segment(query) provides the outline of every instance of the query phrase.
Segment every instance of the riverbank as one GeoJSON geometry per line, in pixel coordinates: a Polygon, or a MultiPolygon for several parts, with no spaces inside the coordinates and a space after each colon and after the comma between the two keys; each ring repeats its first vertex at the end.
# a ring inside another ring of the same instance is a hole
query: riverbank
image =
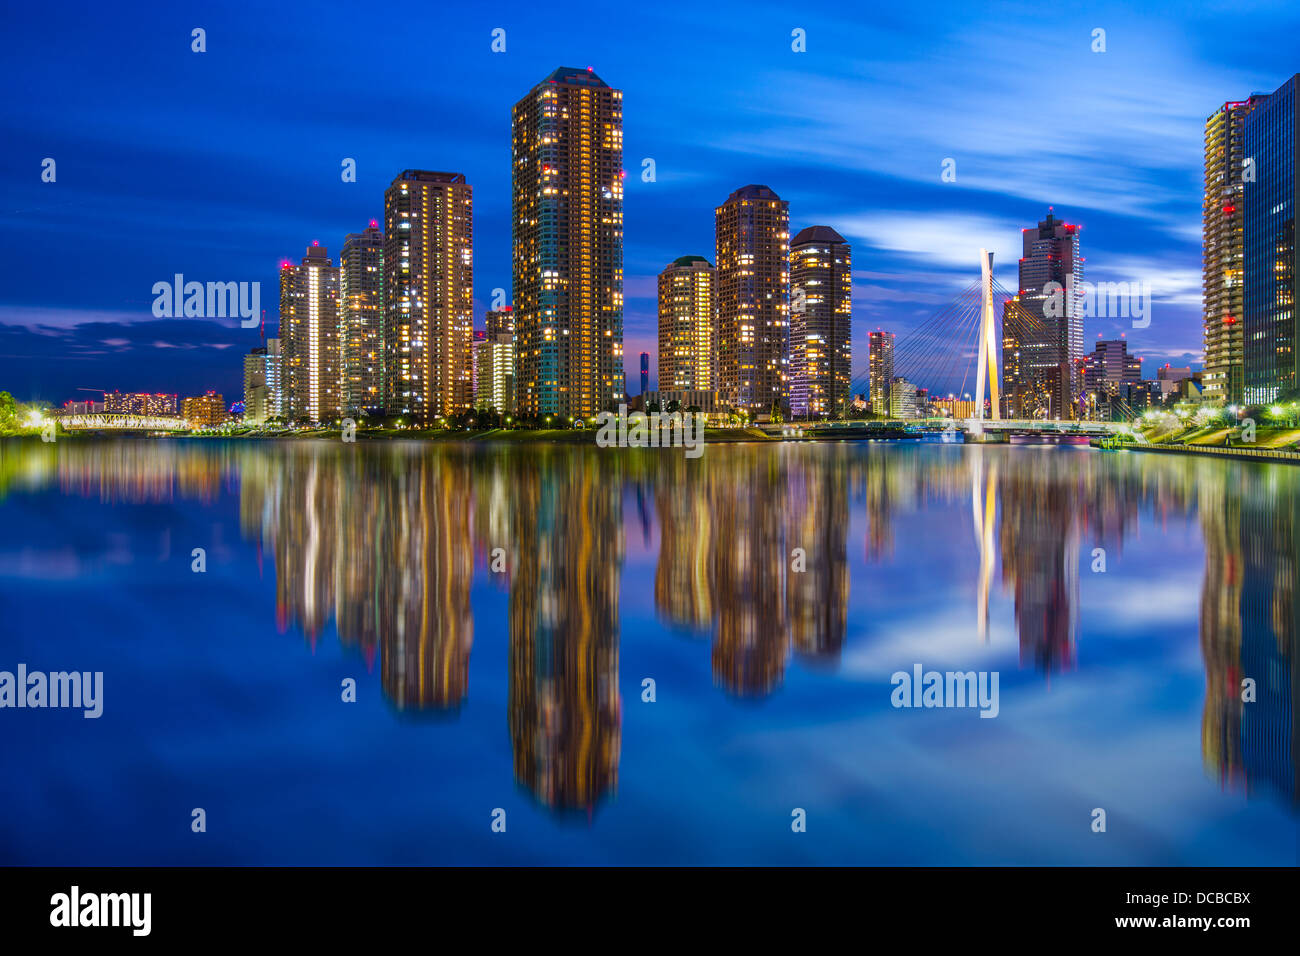
{"type": "Polygon", "coordinates": [[[1129,442],[1108,445],[1105,440],[1093,440],[1090,444],[1094,447],[1112,451],[1137,451],[1212,457],[1248,459],[1258,461],[1273,461],[1300,464],[1300,452],[1277,448],[1240,446],[1218,446],[1191,444],[1144,444],[1129,442]]]}
{"type": "MultiPolygon", "coordinates": [[[[493,429],[477,430],[455,429],[372,429],[358,428],[350,433],[350,441],[416,441],[432,443],[493,443],[517,445],[538,444],[590,445],[596,444],[597,429],[493,429]]],[[[705,428],[703,441],[710,444],[752,442],[892,440],[917,437],[900,429],[853,427],[778,426],[735,428],[705,428]]],[[[80,441],[113,438],[149,438],[159,440],[242,440],[261,441],[342,439],[344,432],[338,428],[304,429],[269,429],[235,428],[184,432],[149,432],[141,430],[83,430],[58,432],[55,441],[80,441]]],[[[40,433],[29,432],[0,437],[14,441],[41,442],[40,433]]]]}

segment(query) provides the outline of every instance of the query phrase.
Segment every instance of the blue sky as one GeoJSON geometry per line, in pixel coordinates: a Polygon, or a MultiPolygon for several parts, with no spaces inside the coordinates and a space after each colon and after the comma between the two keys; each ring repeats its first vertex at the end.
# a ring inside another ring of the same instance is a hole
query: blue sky
{"type": "Polygon", "coordinates": [[[1298,69],[1299,8],[1294,3],[1092,4],[1080,12],[1049,4],[797,5],[716,0],[706,5],[611,5],[562,22],[558,4],[376,5],[325,2],[289,9],[263,4],[213,4],[200,13],[176,4],[45,3],[5,9],[0,135],[0,385],[23,397],[63,401],[79,387],[195,391],[212,386],[238,398],[242,352],[258,343],[257,332],[201,320],[154,320],[151,287],[178,272],[200,281],[261,281],[269,321],[275,319],[277,265],[317,239],[336,256],[343,236],[381,214],[383,188],[403,168],[463,171],[475,188],[475,288],[479,323],[495,288],[510,289],[509,110],[518,97],[557,66],[590,66],[625,94],[625,351],[634,393],[639,351],[655,352],[654,277],[673,257],[713,253],[713,208],[739,185],[764,182],[790,202],[793,229],[829,223],[854,244],[854,367],[864,364],[866,331],[882,326],[902,334],[944,306],[977,275],[977,249],[994,249],[999,282],[1014,289],[1021,231],[1048,208],[1081,226],[1086,279],[1151,282],[1151,327],[1133,331],[1123,319],[1088,320],[1085,339],[1126,332],[1147,365],[1200,361],[1200,197],[1204,118],[1224,101],[1274,89],[1298,69]],[[206,29],[207,53],[191,52],[190,30],[206,29]],[[357,183],[339,177],[344,156],[357,159],[357,183]],[[57,161],[57,183],[40,182],[43,158],[57,161]],[[490,52],[491,30],[506,29],[506,53],[490,52]],[[791,51],[794,28],[806,30],[807,53],[791,51]],[[956,182],[941,182],[943,159],[956,159],[956,182]],[[644,158],[655,159],[657,182],[640,180],[644,158]],[[1095,28],[1105,29],[1106,52],[1091,52],[1095,28]]]}

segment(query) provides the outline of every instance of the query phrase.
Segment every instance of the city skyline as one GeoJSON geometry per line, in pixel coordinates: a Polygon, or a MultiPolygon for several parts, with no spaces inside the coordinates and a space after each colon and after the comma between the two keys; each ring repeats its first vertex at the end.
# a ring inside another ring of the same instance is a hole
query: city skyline
{"type": "MultiPolygon", "coordinates": [[[[1084,229],[1090,276],[1102,280],[1154,279],[1155,321],[1133,345],[1150,364],[1200,365],[1200,176],[1205,118],[1229,99],[1277,88],[1294,67],[1253,53],[1251,71],[1234,64],[1235,46],[1223,43],[1193,74],[1189,64],[1208,40],[1246,29],[1261,37],[1285,28],[1289,14],[1280,6],[1272,16],[1226,25],[1203,13],[1157,41],[1139,16],[1103,10],[1092,18],[1109,24],[1106,53],[1090,50],[1092,21],[1028,11],[1001,29],[1052,40],[1075,70],[1066,101],[1078,115],[1116,120],[1088,127],[1089,139],[1064,158],[1054,132],[1042,142],[1025,139],[995,163],[988,134],[1016,129],[997,108],[1011,94],[1036,95],[997,55],[987,54],[975,72],[998,83],[987,118],[945,125],[955,107],[936,99],[951,86],[952,67],[898,102],[861,96],[882,89],[859,50],[879,49],[861,35],[892,36],[899,22],[834,28],[803,16],[808,53],[793,53],[785,16],[758,14],[745,23],[735,42],[762,40],[763,57],[742,77],[702,64],[693,79],[712,95],[683,100],[682,86],[579,26],[560,37],[527,16],[508,29],[508,53],[491,54],[489,30],[454,22],[452,60],[487,68],[483,89],[443,88],[429,102],[443,114],[424,135],[397,123],[368,155],[353,133],[322,134],[322,146],[290,164],[273,149],[252,150],[233,139],[227,152],[244,158],[223,172],[175,143],[144,170],[124,163],[124,145],[83,114],[59,80],[9,108],[16,148],[4,158],[10,185],[5,251],[17,274],[46,275],[56,259],[51,251],[69,218],[124,239],[83,269],[81,283],[6,285],[0,304],[5,383],[24,396],[62,402],[77,387],[178,390],[182,381],[237,395],[241,354],[260,344],[255,331],[198,320],[154,320],[147,310],[149,284],[179,271],[206,280],[270,282],[276,264],[314,239],[330,249],[378,214],[380,185],[411,165],[462,170],[476,189],[474,317],[484,315],[494,288],[510,289],[508,162],[503,145],[509,105],[558,62],[587,63],[594,48],[613,86],[628,92],[624,367],[633,379],[640,351],[655,353],[655,277],[666,261],[710,249],[710,210],[741,183],[764,182],[791,204],[791,231],[823,223],[839,231],[854,248],[854,340],[879,324],[903,334],[970,276],[957,242],[935,254],[930,235],[956,227],[972,246],[992,244],[999,273],[1008,280],[1016,232],[1047,204],[1084,229]],[[1161,117],[1138,135],[1124,132],[1136,106],[1112,102],[1119,84],[1145,74],[1156,52],[1164,69],[1160,84],[1139,84],[1141,112],[1161,117]],[[845,128],[866,111],[878,112],[895,149],[874,147],[845,128]],[[59,160],[57,183],[41,183],[39,160],[48,155],[59,160]],[[342,182],[338,164],[349,156],[357,163],[357,183],[342,182]],[[795,109],[797,91],[839,93],[795,109]],[[271,188],[280,196],[250,213],[249,198],[271,188]],[[757,84],[771,93],[760,105],[739,100],[757,84]],[[956,182],[940,180],[940,162],[956,159],[956,182]],[[405,144],[409,135],[437,136],[434,147],[405,144]],[[644,159],[654,160],[655,181],[644,181],[644,159]],[[278,184],[292,169],[292,196],[278,184]]],[[[219,19],[208,25],[209,53],[190,53],[187,25],[174,27],[176,51],[138,66],[178,71],[178,96],[188,90],[201,106],[229,75],[214,63],[249,54],[234,38],[280,28],[257,17],[223,29],[219,19]]],[[[335,123],[381,123],[388,98],[361,105],[328,113],[335,123]]],[[[264,143],[276,141],[266,115],[282,105],[240,97],[264,143]]],[[[941,38],[937,49],[952,56],[980,39],[978,29],[941,38]]],[[[914,46],[890,54],[904,74],[923,66],[914,46]]],[[[1121,324],[1090,319],[1084,339],[1117,336],[1121,324]]],[[[705,41],[686,39],[668,55],[697,58],[705,41]]],[[[198,139],[230,133],[223,112],[198,139]]],[[[327,123],[322,111],[307,110],[295,128],[327,123]]],[[[149,43],[173,42],[162,26],[149,43]]],[[[650,15],[647,31],[669,29],[650,15]]],[[[855,378],[867,357],[855,351],[855,378]]]]}

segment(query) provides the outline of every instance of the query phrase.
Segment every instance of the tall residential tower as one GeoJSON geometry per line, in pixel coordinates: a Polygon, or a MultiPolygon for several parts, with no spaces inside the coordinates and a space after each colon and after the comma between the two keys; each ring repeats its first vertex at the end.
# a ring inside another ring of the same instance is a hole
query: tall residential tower
{"type": "Polygon", "coordinates": [[[384,406],[383,372],[383,234],[374,219],[363,232],[347,234],[340,257],[340,287],[342,320],[343,408],[349,415],[364,410],[378,410],[384,406]]]}
{"type": "Polygon", "coordinates": [[[879,416],[888,416],[890,412],[890,395],[894,374],[894,355],[895,333],[878,330],[870,333],[868,338],[869,354],[869,392],[868,396],[872,413],[879,416]]]}
{"type": "Polygon", "coordinates": [[[1204,397],[1208,401],[1231,405],[1242,402],[1244,385],[1243,332],[1244,177],[1250,173],[1244,168],[1244,117],[1266,97],[1253,96],[1244,101],[1226,103],[1206,120],[1204,143],[1203,240],[1204,397]]]}
{"type": "Polygon", "coordinates": [[[843,418],[848,407],[851,376],[851,252],[849,244],[832,227],[813,226],[801,230],[790,243],[791,312],[790,317],[790,401],[792,415],[814,418],[843,418]]]}
{"type": "Polygon", "coordinates": [[[472,405],[473,267],[472,242],[472,188],[460,173],[404,170],[385,192],[385,219],[383,235],[384,363],[385,411],[424,422],[468,410],[472,405]]]}
{"type": "Polygon", "coordinates": [[[590,70],[561,67],[535,86],[512,109],[513,285],[517,408],[522,415],[588,418],[624,400],[625,372],[623,365],[623,226],[622,95],[590,70]]]}
{"type": "Polygon", "coordinates": [[[714,380],[715,270],[705,257],[689,255],[675,259],[658,276],[658,386],[660,390],[712,390],[716,388],[714,380]]]}
{"type": "Polygon", "coordinates": [[[332,263],[325,248],[314,241],[297,267],[285,261],[280,270],[280,318],[282,413],[288,420],[322,422],[335,420],[342,413],[342,358],[340,336],[339,268],[332,263]]]}
{"type": "Polygon", "coordinates": [[[789,227],[788,204],[766,185],[747,185],[733,192],[715,212],[718,313],[717,340],[718,386],[722,400],[736,409],[758,416],[782,411],[788,404],[789,324],[789,227]]]}

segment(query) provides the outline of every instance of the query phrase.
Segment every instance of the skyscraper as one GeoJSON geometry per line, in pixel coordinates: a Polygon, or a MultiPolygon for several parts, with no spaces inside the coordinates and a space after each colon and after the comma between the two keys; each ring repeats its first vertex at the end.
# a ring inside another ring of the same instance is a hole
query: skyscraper
{"type": "Polygon", "coordinates": [[[878,330],[869,334],[869,399],[872,413],[879,416],[886,416],[890,414],[890,390],[894,375],[894,351],[895,333],[878,330]]]}
{"type": "Polygon", "coordinates": [[[816,418],[842,418],[848,406],[851,375],[851,252],[849,244],[834,230],[826,226],[813,226],[804,229],[793,238],[790,247],[791,306],[790,321],[790,399],[792,415],[816,418]]]}
{"type": "Polygon", "coordinates": [[[714,334],[716,302],[716,273],[706,257],[689,255],[678,258],[664,269],[658,277],[658,386],[661,391],[678,389],[711,390],[717,386],[714,380],[714,334]]]}
{"type": "Polygon", "coordinates": [[[591,70],[560,67],[527,93],[512,109],[513,295],[515,318],[516,403],[522,415],[587,418],[624,400],[623,335],[623,235],[622,92],[611,88],[591,70]]]}
{"type": "Polygon", "coordinates": [[[1267,97],[1257,95],[1240,102],[1227,102],[1206,120],[1204,143],[1203,239],[1203,311],[1205,356],[1204,395],[1207,400],[1229,405],[1242,402],[1244,383],[1243,301],[1244,209],[1244,122],[1246,115],[1267,97]]]}
{"type": "Polygon", "coordinates": [[[332,421],[341,414],[343,378],[340,327],[339,268],[332,263],[325,248],[314,241],[298,266],[283,262],[280,273],[280,334],[282,353],[281,377],[283,394],[283,414],[287,419],[320,422],[332,421]]]}
{"type": "Polygon", "coordinates": [[[761,417],[788,405],[789,323],[789,247],[788,204],[766,185],[747,185],[733,192],[715,212],[718,313],[718,386],[724,401],[735,408],[761,417]]]}
{"type": "Polygon", "coordinates": [[[1294,392],[1300,382],[1300,325],[1296,321],[1297,246],[1295,241],[1296,209],[1300,201],[1300,182],[1296,157],[1298,120],[1297,74],[1248,112],[1244,119],[1244,151],[1251,163],[1250,176],[1245,183],[1243,323],[1244,355],[1244,400],[1248,403],[1271,402],[1294,392]]]}
{"type": "Polygon", "coordinates": [[[1082,391],[1080,372],[1083,356],[1083,317],[1082,260],[1079,247],[1079,226],[1065,223],[1051,213],[1035,227],[1022,230],[1023,254],[1019,262],[1019,295],[1004,305],[1004,330],[1002,379],[1012,418],[1070,418],[1075,416],[1075,400],[1082,391]],[[1016,321],[1008,320],[1008,310],[1017,311],[1016,321]],[[1017,366],[1008,375],[1008,360],[1017,366]]]}
{"type": "Polygon", "coordinates": [[[379,409],[384,405],[383,370],[383,234],[374,219],[366,230],[346,235],[340,258],[340,286],[342,322],[343,389],[342,404],[347,414],[356,414],[362,410],[379,409]]]}
{"type": "Polygon", "coordinates": [[[384,350],[385,412],[425,422],[466,410],[472,405],[473,266],[472,243],[472,188],[460,173],[404,170],[386,190],[383,242],[384,350]]]}
{"type": "Polygon", "coordinates": [[[244,358],[244,396],[245,408],[244,421],[259,424],[282,415],[280,383],[281,350],[279,338],[266,339],[264,346],[253,349],[244,358]]]}
{"type": "Polygon", "coordinates": [[[640,355],[640,380],[641,394],[645,394],[648,390],[649,384],[649,354],[643,351],[640,355]]]}

